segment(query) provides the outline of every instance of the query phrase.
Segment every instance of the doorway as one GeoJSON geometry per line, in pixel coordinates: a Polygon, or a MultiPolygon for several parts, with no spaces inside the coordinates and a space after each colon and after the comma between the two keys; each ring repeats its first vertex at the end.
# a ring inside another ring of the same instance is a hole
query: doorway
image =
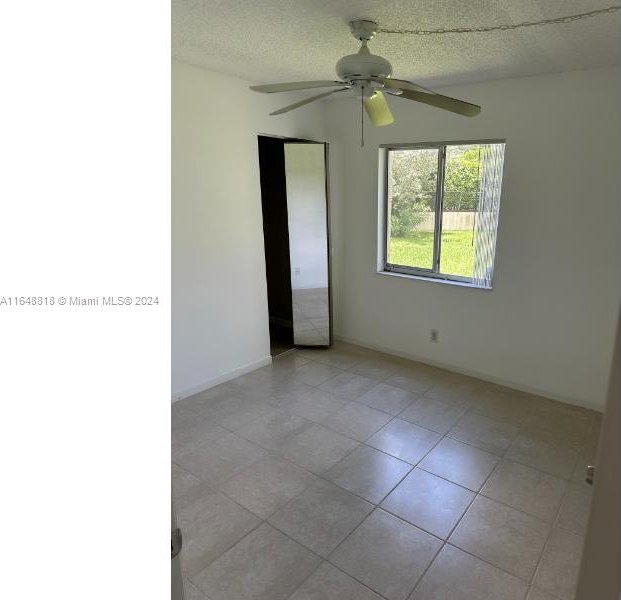
{"type": "Polygon", "coordinates": [[[277,356],[297,347],[330,347],[332,340],[327,185],[327,145],[306,140],[290,139],[259,135],[258,144],[267,288],[271,356],[277,356]]]}

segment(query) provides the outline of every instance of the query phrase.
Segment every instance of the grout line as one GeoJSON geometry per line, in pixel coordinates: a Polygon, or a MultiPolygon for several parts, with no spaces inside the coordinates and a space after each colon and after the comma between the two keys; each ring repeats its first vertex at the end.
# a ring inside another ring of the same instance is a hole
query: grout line
{"type": "MultiPolygon", "coordinates": [[[[184,576],[196,587],[203,593],[206,594],[203,590],[194,580],[198,575],[202,573],[213,564],[221,558],[240,542],[250,535],[260,527],[264,522],[260,520],[256,526],[255,526],[240,538],[229,546],[215,558],[207,563],[207,564],[193,575],[191,577],[186,574],[184,576]]],[[[183,557],[181,557],[181,563],[183,563],[183,557]]],[[[183,568],[181,573],[183,574],[183,568]]]]}
{"type": "MultiPolygon", "coordinates": [[[[522,581],[524,580],[498,566],[493,564],[488,561],[465,550],[453,543],[449,542],[450,538],[469,512],[472,506],[479,496],[481,492],[476,492],[470,503],[449,533],[433,561],[429,564],[415,586],[411,593],[413,593],[423,579],[427,572],[435,561],[437,557],[446,545],[450,545],[471,556],[481,561],[522,581]]],[[[500,463],[500,460],[490,472],[479,489],[482,490],[500,463]]]]}

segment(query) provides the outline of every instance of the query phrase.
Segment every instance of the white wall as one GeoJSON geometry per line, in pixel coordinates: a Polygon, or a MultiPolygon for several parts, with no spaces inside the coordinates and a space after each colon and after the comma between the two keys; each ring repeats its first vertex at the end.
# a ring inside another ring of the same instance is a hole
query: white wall
{"type": "Polygon", "coordinates": [[[268,117],[269,112],[300,98],[280,94],[273,96],[257,94],[248,90],[247,82],[173,61],[172,77],[172,396],[182,397],[269,361],[269,338],[261,205],[257,144],[257,134],[262,133],[325,141],[321,106],[309,106],[280,117],[268,117]]]}
{"type": "Polygon", "coordinates": [[[365,148],[360,148],[358,105],[345,99],[325,103],[326,124],[339,143],[333,146],[334,164],[340,165],[339,186],[332,192],[340,214],[336,233],[336,336],[441,365],[565,401],[597,408],[603,407],[620,292],[619,227],[619,167],[621,163],[619,78],[616,69],[600,69],[449,88],[444,93],[482,104],[482,115],[469,119],[396,98],[390,100],[397,124],[379,129],[367,128],[365,148]],[[506,156],[493,290],[489,291],[376,274],[378,143],[468,140],[506,137],[506,156]],[[439,344],[429,343],[430,328],[439,329],[439,344]]]}

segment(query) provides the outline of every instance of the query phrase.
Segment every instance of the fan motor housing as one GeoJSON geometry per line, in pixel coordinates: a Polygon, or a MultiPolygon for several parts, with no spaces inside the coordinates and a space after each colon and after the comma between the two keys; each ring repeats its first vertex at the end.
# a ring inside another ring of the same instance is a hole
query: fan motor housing
{"type": "Polygon", "coordinates": [[[387,60],[380,56],[367,53],[362,53],[358,53],[345,56],[338,61],[336,65],[336,73],[340,79],[345,80],[358,79],[368,77],[389,77],[392,73],[392,66],[387,60]]]}

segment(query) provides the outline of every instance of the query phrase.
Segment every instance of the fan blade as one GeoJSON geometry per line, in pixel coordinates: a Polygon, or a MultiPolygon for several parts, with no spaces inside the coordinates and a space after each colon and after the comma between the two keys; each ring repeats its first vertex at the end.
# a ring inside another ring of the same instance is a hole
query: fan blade
{"type": "Polygon", "coordinates": [[[382,92],[377,91],[369,98],[364,100],[364,106],[369,117],[374,126],[381,127],[394,123],[394,118],[387,102],[382,92]]]}
{"type": "Polygon", "coordinates": [[[327,87],[341,87],[348,84],[346,82],[330,81],[316,81],[294,82],[285,83],[269,84],[250,86],[250,89],[257,92],[266,93],[271,93],[293,91],[318,88],[327,87]]]}
{"type": "Polygon", "coordinates": [[[270,113],[270,116],[273,116],[285,113],[320,99],[335,93],[349,89],[350,88],[341,88],[337,90],[333,90],[316,95],[305,99],[270,113]]]}
{"type": "Polygon", "coordinates": [[[423,92],[427,93],[436,94],[431,90],[423,87],[417,84],[405,80],[395,79],[391,77],[390,78],[372,77],[373,80],[380,82],[384,84],[386,88],[400,90],[407,90],[423,92]]]}
{"type": "Polygon", "coordinates": [[[382,84],[389,89],[399,90],[401,93],[396,96],[423,103],[465,116],[475,116],[479,114],[481,110],[480,106],[442,95],[407,81],[388,78],[372,78],[382,84]]]}
{"type": "Polygon", "coordinates": [[[402,90],[402,93],[395,97],[403,98],[426,104],[461,115],[470,117],[478,115],[481,110],[480,106],[456,99],[435,93],[427,93],[410,90],[402,90]]]}

